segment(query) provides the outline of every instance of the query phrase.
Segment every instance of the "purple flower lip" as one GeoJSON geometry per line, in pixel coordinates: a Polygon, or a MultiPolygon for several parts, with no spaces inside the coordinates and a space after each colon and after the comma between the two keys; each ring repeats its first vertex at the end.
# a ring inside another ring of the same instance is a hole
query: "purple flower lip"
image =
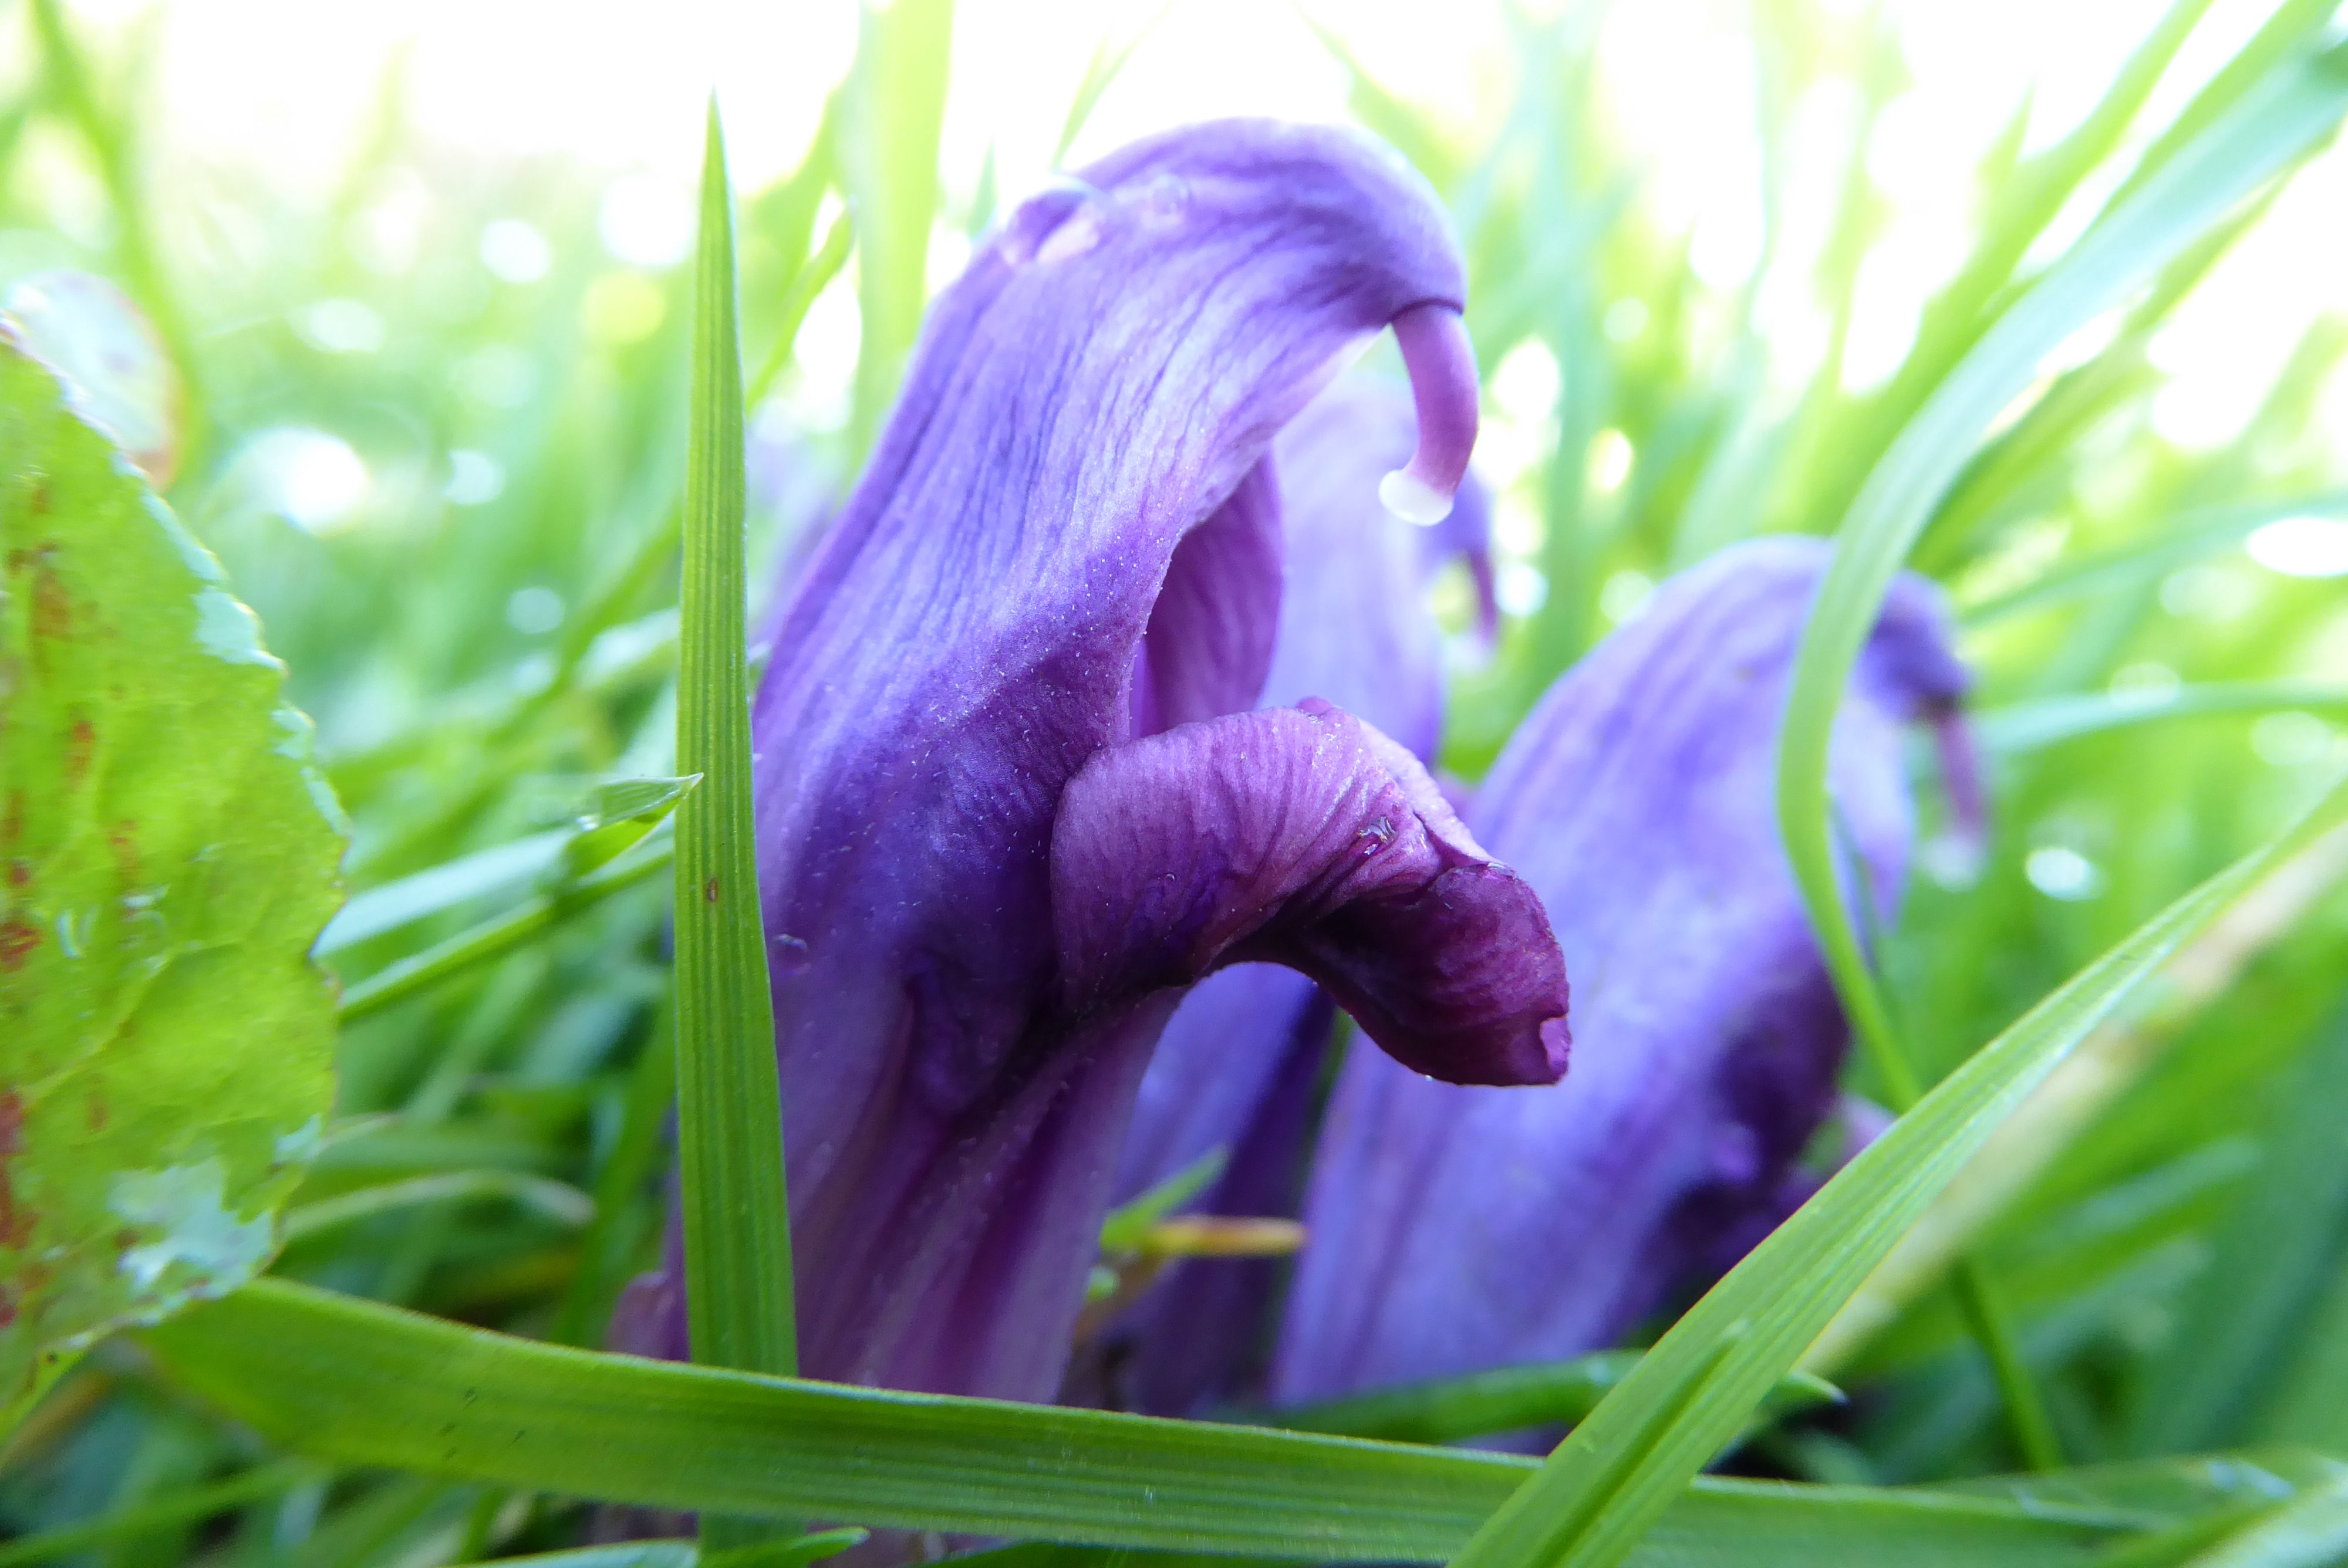
{"type": "MultiPolygon", "coordinates": [[[[1357,373],[1330,388],[1283,430],[1273,451],[1283,522],[1283,589],[1272,663],[1259,706],[1277,707],[1323,697],[1429,763],[1438,750],[1443,719],[1444,639],[1428,600],[1431,578],[1457,554],[1489,584],[1489,495],[1471,477],[1460,486],[1450,518],[1433,528],[1410,524],[1381,504],[1380,482],[1422,446],[1422,427],[1407,389],[1382,376],[1357,373]]],[[[1167,1026],[1144,1077],[1118,1159],[1115,1195],[1123,1204],[1220,1152],[1221,1170],[1192,1211],[1241,1225],[1296,1214],[1316,1088],[1334,1034],[1334,1005],[1304,974],[1266,963],[1223,968],[1189,991],[1167,1026]]],[[[1280,1274],[1270,1261],[1220,1257],[1159,1265],[1137,1258],[1124,1276],[1129,1298],[1096,1326],[1062,1394],[1072,1401],[1179,1416],[1257,1399],[1262,1332],[1280,1274]]]]}
{"type": "Polygon", "coordinates": [[[1387,149],[1347,131],[1230,120],[1134,144],[1016,210],[934,303],[888,428],[779,618],[753,717],[762,898],[768,929],[805,943],[805,965],[773,976],[804,1367],[815,1377],[1039,1399],[1056,1389],[1138,1080],[1183,989],[1224,964],[1262,958],[1303,968],[1358,1011],[1367,1033],[1421,1070],[1485,1082],[1552,1080],[1563,1064],[1564,969],[1538,899],[1478,849],[1408,752],[1335,709],[1253,712],[1271,661],[1282,594],[1280,497],[1268,447],[1349,354],[1398,322],[1421,415],[1412,482],[1447,497],[1464,474],[1476,421],[1474,362],[1458,323],[1463,269],[1433,191],[1387,149]]]}

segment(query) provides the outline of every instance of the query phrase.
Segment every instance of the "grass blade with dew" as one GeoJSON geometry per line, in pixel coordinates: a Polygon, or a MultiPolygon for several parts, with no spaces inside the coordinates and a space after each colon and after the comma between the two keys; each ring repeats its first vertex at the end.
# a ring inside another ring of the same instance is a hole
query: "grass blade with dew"
{"type": "MultiPolygon", "coordinates": [[[[704,777],[677,810],[675,918],[678,1140],[690,1344],[695,1361],[777,1375],[797,1370],[792,1276],[772,1007],[758,897],[753,825],[747,650],[745,441],[729,188],[715,100],[709,111],[697,252],[680,635],[677,756],[681,766],[704,777]]],[[[705,1546],[744,1546],[772,1535],[771,1528],[710,1515],[702,1521],[705,1546]]]]}

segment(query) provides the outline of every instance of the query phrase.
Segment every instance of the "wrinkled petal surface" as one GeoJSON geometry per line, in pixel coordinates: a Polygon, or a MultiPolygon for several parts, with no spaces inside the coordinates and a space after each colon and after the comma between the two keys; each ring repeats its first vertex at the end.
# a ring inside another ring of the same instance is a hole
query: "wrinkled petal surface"
{"type": "MultiPolygon", "coordinates": [[[[1416,473],[1456,485],[1474,426],[1472,364],[1456,330],[1462,270],[1432,191],[1385,149],[1344,131],[1234,120],[1144,140],[1017,209],[937,302],[870,469],[815,552],[778,628],[752,719],[763,901],[770,934],[804,1368],[813,1376],[936,1390],[1046,1399],[1056,1386],[1137,1081],[1181,986],[1232,955],[1196,943],[1170,965],[1071,947],[1058,906],[1076,897],[1106,938],[1137,924],[1091,883],[1072,884],[1056,863],[1066,795],[1107,748],[1185,747],[1189,722],[1251,707],[1262,685],[1277,609],[1276,488],[1263,462],[1276,433],[1366,338],[1406,316],[1416,323],[1412,374],[1444,437],[1411,459],[1416,473]]],[[[1262,933],[1282,932],[1382,1002],[1422,1061],[1474,1076],[1491,1071],[1486,1019],[1447,1037],[1437,997],[1412,997],[1401,972],[1439,978],[1421,953],[1384,975],[1369,952],[1325,953],[1357,902],[1338,876],[1273,834],[1264,871],[1302,879],[1262,904],[1262,933]]],[[[1166,863],[1170,884],[1125,891],[1144,899],[1193,898],[1193,866],[1166,863]]],[[[1258,749],[1261,780],[1311,784],[1272,744],[1258,749]]],[[[1277,818],[1288,804],[1256,793],[1250,809],[1277,818]]]]}
{"type": "Polygon", "coordinates": [[[1052,847],[1056,927],[1067,1002],[1081,1016],[1116,998],[1186,985],[1229,960],[1279,962],[1315,979],[1398,1063],[1460,1083],[1550,1083],[1566,1066],[1566,979],[1538,899],[1516,874],[1485,856],[1416,762],[1395,743],[1324,702],[1199,723],[1098,754],[1068,786],[1052,847]]]}
{"type": "MultiPolygon", "coordinates": [[[[1442,639],[1427,596],[1430,578],[1457,554],[1488,588],[1489,492],[1470,474],[1443,523],[1428,528],[1395,517],[1379,499],[1381,480],[1407,462],[1419,444],[1416,414],[1406,388],[1387,378],[1357,374],[1332,386],[1282,432],[1274,448],[1283,536],[1278,630],[1260,706],[1279,708],[1319,697],[1365,721],[1430,764],[1440,740],[1443,698],[1442,639]]],[[[1229,1160],[1223,1174],[1194,1206],[1201,1214],[1292,1217],[1301,1199],[1312,1092],[1333,1034],[1334,1011],[1319,989],[1299,973],[1269,965],[1241,965],[1214,973],[1186,998],[1167,1026],[1143,1080],[1119,1163],[1115,1198],[1124,1203],[1219,1149],[1229,1160]]],[[[1181,1414],[1237,1393],[1260,1365],[1279,1266],[1264,1261],[1215,1259],[1178,1264],[1089,1350],[1087,1399],[1157,1413],[1181,1414]]]]}
{"type": "MultiPolygon", "coordinates": [[[[1575,1074],[1560,1089],[1509,1092],[1428,1084],[1365,1052],[1349,1058],[1335,1090],[1304,1212],[1309,1235],[1282,1327],[1274,1392],[1293,1400],[1587,1351],[1608,1343],[1722,1264],[1723,1243],[1781,1204],[1798,1153],[1832,1105],[1847,1030],[1780,848],[1774,815],[1774,753],[1793,654],[1829,548],[1812,538],[1775,538],[1736,546],[1664,586],[1644,611],[1559,682],[1513,738],[1476,803],[1478,833],[1543,895],[1575,979],[1575,1074]]],[[[1937,594],[1919,579],[1901,579],[1866,651],[1838,722],[1831,757],[1834,797],[1879,911],[1894,909],[1913,828],[1901,758],[1902,726],[1947,712],[1966,686],[1937,594]]]]}

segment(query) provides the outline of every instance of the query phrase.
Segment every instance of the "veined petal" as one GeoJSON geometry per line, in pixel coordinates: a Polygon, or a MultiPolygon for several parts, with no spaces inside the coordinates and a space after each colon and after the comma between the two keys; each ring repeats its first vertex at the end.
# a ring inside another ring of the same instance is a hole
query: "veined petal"
{"type": "Polygon", "coordinates": [[[1262,706],[1292,705],[1313,696],[1331,702],[1388,735],[1430,765],[1440,742],[1443,699],[1442,635],[1428,601],[1428,585],[1453,556],[1488,559],[1489,496],[1471,474],[1460,483],[1450,516],[1432,528],[1410,524],[1388,513],[1376,497],[1380,477],[1409,459],[1419,443],[1416,413],[1403,388],[1383,379],[1355,375],[1333,387],[1287,427],[1276,446],[1285,540],[1285,588],[1262,706]]]}
{"type": "Polygon", "coordinates": [[[1152,734],[1179,723],[1252,707],[1272,661],[1282,594],[1282,500],[1267,458],[1251,469],[1218,510],[1184,538],[1174,552],[1136,656],[1128,733],[1152,734]]]}
{"type": "Polygon", "coordinates": [[[1052,847],[1054,912],[1066,1005],[1079,1017],[1150,991],[1186,986],[1227,962],[1273,961],[1316,979],[1382,1048],[1411,1071],[1474,1084],[1554,1082],[1566,1065],[1566,980],[1538,899],[1514,873],[1484,855],[1415,759],[1393,742],[1324,702],[1202,722],[1098,753],[1067,786],[1052,847]]]}
{"type": "MultiPolygon", "coordinates": [[[[855,493],[823,537],[778,624],[752,718],[763,900],[769,929],[804,1368],[820,1377],[1034,1399],[1055,1388],[1136,1082],[1177,993],[1107,989],[1089,953],[1079,989],[1056,936],[1055,824],[1070,782],[1104,747],[1147,746],[1255,701],[1278,605],[1271,442],[1349,354],[1406,315],[1419,401],[1440,435],[1416,466],[1432,486],[1454,481],[1474,426],[1473,365],[1456,330],[1462,270],[1433,192],[1385,149],[1343,130],[1225,121],[1139,142],[1015,210],[934,305],[895,412],[855,493]]],[[[1444,976],[1398,973],[1354,979],[1393,1016],[1436,1027],[1458,1010],[1409,987],[1444,976]]],[[[1447,1061],[1459,1043],[1429,1035],[1423,1049],[1447,1061]]]]}
{"type": "MultiPolygon", "coordinates": [[[[1517,732],[1476,803],[1478,830],[1543,894],[1575,979],[1576,1071],[1565,1090],[1504,1093],[1426,1083],[1365,1052],[1347,1060],[1332,1101],[1304,1211],[1308,1237],[1287,1309],[1274,1377],[1279,1398],[1311,1399],[1598,1348],[1728,1261],[1725,1247],[1782,1202],[1800,1152],[1832,1106],[1848,1031],[1779,845],[1774,809],[1774,755],[1793,655],[1830,547],[1790,537],[1739,545],[1665,585],[1644,611],[1560,682],[1517,732]]],[[[1901,579],[1866,649],[1836,727],[1830,774],[1838,813],[1879,917],[1895,910],[1914,822],[1901,761],[1903,725],[1949,720],[1967,681],[1936,593],[1919,579],[1901,579]]]]}
{"type": "MultiPolygon", "coordinates": [[[[1417,415],[1406,387],[1385,377],[1356,374],[1330,387],[1282,432],[1273,449],[1284,536],[1278,632],[1260,707],[1279,707],[1324,698],[1431,762],[1440,739],[1443,707],[1442,635],[1429,604],[1428,581],[1456,553],[1488,574],[1489,496],[1471,474],[1460,484],[1450,516],[1432,528],[1395,518],[1378,498],[1382,478],[1411,459],[1420,445],[1417,415]]],[[[1126,1202],[1220,1149],[1228,1158],[1222,1175],[1193,1205],[1198,1214],[1249,1217],[1292,1217],[1301,1198],[1313,1096],[1333,1034],[1334,1009],[1312,980],[1274,965],[1243,964],[1212,973],[1185,998],[1164,1031],[1143,1079],[1118,1165],[1116,1200],[1126,1202]]],[[[1186,1414],[1242,1394],[1254,1380],[1281,1265],[1272,1261],[1217,1258],[1179,1262],[1087,1346],[1067,1397],[1161,1414],[1186,1414]]]]}

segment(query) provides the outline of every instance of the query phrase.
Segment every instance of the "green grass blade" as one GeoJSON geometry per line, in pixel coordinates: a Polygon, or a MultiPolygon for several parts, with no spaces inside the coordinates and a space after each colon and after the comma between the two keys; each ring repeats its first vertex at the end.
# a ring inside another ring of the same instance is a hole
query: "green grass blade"
{"type": "MultiPolygon", "coordinates": [[[[1264,1419],[1280,1429],[1406,1442],[1442,1443],[1545,1426],[1570,1425],[1581,1419],[1640,1363],[1641,1352],[1612,1349],[1557,1362],[1504,1368],[1462,1378],[1391,1387],[1337,1400],[1278,1409],[1264,1419]]],[[[1776,1415],[1843,1400],[1839,1389],[1821,1378],[1797,1372],[1782,1380],[1763,1403],[1764,1414],[1776,1415]]]]}
{"type": "Polygon", "coordinates": [[[952,0],[900,0],[888,7],[864,7],[847,121],[846,169],[857,232],[858,294],[861,323],[850,431],[852,454],[862,454],[877,436],[918,334],[926,300],[926,270],[932,228],[939,207],[938,158],[953,19],[952,0]]]}
{"type": "Polygon", "coordinates": [[[1871,976],[1838,876],[1829,827],[1828,755],[1836,711],[1887,592],[1931,513],[1995,416],[2025,387],[2043,358],[2072,333],[2174,255],[2247,194],[2333,129],[2348,106],[2348,69],[2334,53],[2287,64],[2252,100],[2214,124],[2086,235],[1997,321],[1903,430],[1867,481],[1840,528],[1838,548],[1805,630],[1787,711],[1778,764],[1778,813],[1787,852],[1823,950],[1858,1034],[1897,1096],[1903,1075],[1888,1012],[1871,976]]]}
{"type": "Polygon", "coordinates": [[[2325,27],[2339,9],[2339,0],[2283,0],[2252,37],[2204,86],[2147,149],[2113,200],[2115,207],[2131,197],[2175,159],[2184,154],[2196,137],[2259,87],[2261,78],[2282,58],[2325,27]]]}
{"type": "MultiPolygon", "coordinates": [[[[1513,1456],[833,1385],[584,1352],[515,1338],[277,1280],[266,1280],[142,1336],[168,1378],[287,1447],[321,1458],[519,1489],[676,1509],[852,1520],[870,1525],[1138,1548],[1313,1560],[1442,1561],[1532,1470],[1513,1456]]],[[[1801,1554],[1840,1542],[1852,1560],[1947,1564],[2073,1563],[2081,1547],[2135,1528],[2109,1507],[1706,1479],[1675,1492],[1643,1563],[1820,1562],[1801,1554]]]]}
{"type": "Polygon", "coordinates": [[[1098,102],[1144,42],[1171,9],[1172,0],[1162,0],[1157,8],[1123,39],[1105,34],[1090,57],[1064,118],[1050,161],[1053,168],[1060,169],[1098,102]]]}
{"type": "Polygon", "coordinates": [[[2182,1304],[2168,1341],[2146,1374],[2134,1444],[2145,1453],[2191,1451],[2240,1440],[2251,1411],[2272,1391],[2325,1286],[2339,1271],[2341,1223],[2348,1217],[2348,1143],[2339,1134],[2348,1119],[2348,1015],[2333,1020],[2309,1050],[2280,1107],[2257,1173],[2211,1236],[2212,1255],[2182,1304]]]}
{"type": "Polygon", "coordinates": [[[234,1476],[148,1497],[133,1506],[120,1509],[88,1522],[43,1532],[0,1544],[0,1568],[8,1568],[81,1554],[139,1534],[195,1523],[232,1509],[278,1495],[321,1477],[316,1466],[298,1461],[281,1461],[252,1469],[234,1476]]]}
{"type": "Polygon", "coordinates": [[[342,996],[337,1017],[345,1024],[386,1009],[453,977],[515,951],[566,920],[624,889],[645,881],[671,864],[675,843],[665,834],[560,890],[530,897],[515,907],[396,962],[348,987],[342,996]]]}
{"type": "Polygon", "coordinates": [[[1988,710],[1980,714],[1976,724],[1982,743],[1992,751],[2010,753],[2039,750],[2086,736],[2158,723],[2222,715],[2247,715],[2299,711],[2348,717],[2348,686],[2297,682],[2227,682],[2051,698],[1988,710]]]}
{"type": "Polygon", "coordinates": [[[1853,408],[1824,466],[1824,492],[1805,499],[1833,513],[1847,505],[1868,466],[1885,454],[1886,446],[1970,353],[1992,322],[1998,293],[2011,285],[2031,245],[2056,218],[2083,180],[2108,157],[2209,5],[2208,0],[2175,0],[2124,64],[2110,87],[2081,123],[2056,143],[2017,167],[2010,162],[2020,138],[1992,157],[1986,172],[1992,197],[1980,238],[1958,275],[1935,295],[1923,313],[1915,343],[1887,388],[1853,408]]]}
{"type": "Polygon", "coordinates": [[[2132,584],[2228,548],[2267,524],[2297,517],[2337,517],[2348,515],[2348,490],[2332,490],[2272,501],[2213,508],[2178,520],[2174,526],[2057,566],[2032,582],[1962,609],[1962,619],[1969,630],[1981,628],[2021,611],[2052,606],[2132,584]]]}
{"type": "MultiPolygon", "coordinates": [[[[2230,990],[2248,966],[2315,917],[2348,876],[2348,827],[2297,846],[2168,964],[2142,1006],[2097,1028],[1996,1131],[1991,1141],[1908,1231],[1802,1358],[1806,1368],[1831,1378],[1946,1272],[1952,1259],[2013,1214],[2067,1149],[2131,1086],[2142,1081],[2186,1023],[2230,990]]],[[[2311,1440],[2297,1428],[2275,1427],[2266,1435],[2282,1440],[2311,1440]]],[[[2332,1387],[2348,1391],[2348,1364],[2332,1387]]],[[[2345,1392],[2333,1409],[2348,1408],[2345,1392]]]]}
{"type": "Polygon", "coordinates": [[[796,1370],[792,1283],[771,1003],[757,888],[751,794],[745,567],[746,467],[729,192],[720,128],[712,104],[702,193],[681,609],[677,755],[682,768],[703,774],[704,784],[679,806],[675,840],[675,993],[679,1148],[691,1347],[698,1362],[781,1374],[796,1370]]]}
{"type": "Polygon", "coordinates": [[[2208,1550],[2188,1559],[2188,1568],[2328,1568],[2348,1555],[2348,1474],[2325,1485],[2311,1489],[2208,1550]]]}
{"type": "Polygon", "coordinates": [[[1594,1568],[1621,1562],[1674,1495],[1711,1460],[1896,1242],[2011,1112],[2124,997],[2246,886],[2348,815],[2348,785],[2340,785],[2307,819],[2183,897],[2048,997],[1941,1083],[1739,1265],[1653,1348],[1639,1367],[1549,1459],[1539,1477],[1509,1501],[1456,1561],[1457,1568],[1559,1563],[1594,1568]]]}
{"type": "Polygon", "coordinates": [[[282,1233],[288,1245],[320,1235],[335,1228],[407,1208],[496,1198],[509,1200],[567,1228],[583,1227],[593,1216],[592,1200],[579,1189],[548,1178],[510,1171],[478,1170],[422,1176],[358,1189],[292,1207],[283,1216],[282,1233]]]}

